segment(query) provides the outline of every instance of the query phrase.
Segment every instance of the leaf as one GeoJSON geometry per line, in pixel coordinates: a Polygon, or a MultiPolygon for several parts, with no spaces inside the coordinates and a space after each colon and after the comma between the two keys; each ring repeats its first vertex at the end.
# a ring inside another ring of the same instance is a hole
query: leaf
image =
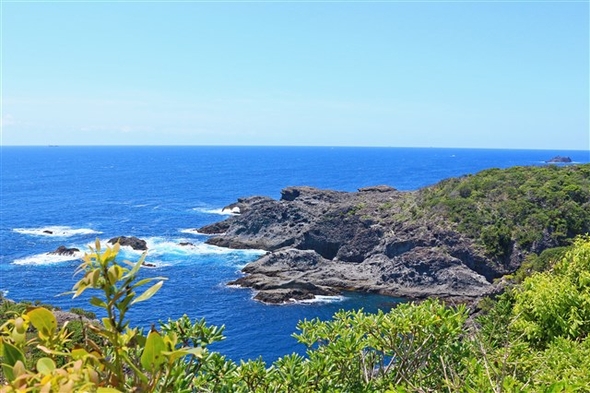
{"type": "Polygon", "coordinates": [[[139,302],[147,300],[153,296],[161,287],[163,285],[163,281],[159,281],[159,282],[155,284],[148,289],[141,295],[137,298],[132,301],[131,304],[132,305],[139,302]]]}
{"type": "Polygon", "coordinates": [[[48,310],[41,307],[31,310],[26,314],[33,325],[40,333],[41,336],[49,337],[53,335],[57,327],[57,321],[53,313],[48,310]]]}
{"type": "Polygon", "coordinates": [[[111,322],[109,318],[107,317],[103,318],[102,317],[103,326],[104,326],[106,330],[112,331],[114,328],[114,327],[111,322]]]}
{"type": "Polygon", "coordinates": [[[152,331],[148,335],[143,353],[141,357],[141,364],[145,370],[153,371],[161,365],[166,360],[163,353],[166,349],[164,341],[161,336],[157,331],[152,331]]]}
{"type": "Polygon", "coordinates": [[[98,298],[93,296],[90,300],[90,304],[92,304],[92,305],[106,309],[107,308],[107,304],[102,300],[98,298]]]}
{"type": "Polygon", "coordinates": [[[45,357],[38,359],[36,367],[38,372],[44,375],[49,375],[55,370],[56,366],[52,359],[46,357],[45,357]]]}
{"type": "Polygon", "coordinates": [[[205,352],[204,348],[198,347],[194,348],[180,349],[170,352],[163,352],[168,358],[169,362],[172,362],[179,358],[190,355],[192,355],[199,359],[203,359],[205,352]]]}
{"type": "Polygon", "coordinates": [[[15,365],[17,361],[25,362],[25,357],[22,351],[18,348],[10,343],[5,341],[3,344],[3,352],[4,362],[11,367],[15,365]]]}
{"type": "Polygon", "coordinates": [[[106,387],[99,387],[96,392],[99,393],[122,393],[122,392],[114,388],[106,387]]]}
{"type": "Polygon", "coordinates": [[[8,381],[10,381],[14,380],[13,367],[3,363],[1,366],[3,372],[5,377],[8,381]]]}
{"type": "Polygon", "coordinates": [[[147,278],[137,281],[134,285],[133,283],[133,288],[136,288],[152,281],[159,279],[164,279],[161,277],[154,277],[152,278],[147,278]]]}
{"type": "Polygon", "coordinates": [[[71,355],[74,360],[77,360],[82,359],[89,355],[89,353],[83,348],[76,348],[71,351],[71,355]]]}
{"type": "Polygon", "coordinates": [[[135,263],[133,267],[123,278],[124,279],[135,276],[143,264],[147,255],[147,251],[142,254],[142,255],[139,260],[135,263]]]}

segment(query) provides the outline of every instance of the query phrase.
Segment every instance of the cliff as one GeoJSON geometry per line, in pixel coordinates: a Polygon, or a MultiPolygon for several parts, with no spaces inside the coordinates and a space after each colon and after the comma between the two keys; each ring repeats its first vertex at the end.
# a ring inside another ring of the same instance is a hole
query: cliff
{"type": "Polygon", "coordinates": [[[567,244],[572,237],[590,231],[590,164],[564,167],[517,167],[504,170],[493,169],[471,176],[446,180],[436,185],[412,192],[401,192],[385,185],[360,189],[356,192],[342,192],[303,187],[289,187],[282,191],[280,200],[263,197],[242,198],[226,208],[241,213],[224,221],[200,228],[200,232],[213,235],[207,243],[224,247],[265,249],[270,252],[242,269],[246,275],[231,283],[257,290],[256,299],[270,303],[278,303],[338,293],[343,290],[371,292],[410,298],[437,297],[458,300],[472,299],[495,291],[494,280],[516,270],[528,253],[538,253],[548,248],[567,244]]]}

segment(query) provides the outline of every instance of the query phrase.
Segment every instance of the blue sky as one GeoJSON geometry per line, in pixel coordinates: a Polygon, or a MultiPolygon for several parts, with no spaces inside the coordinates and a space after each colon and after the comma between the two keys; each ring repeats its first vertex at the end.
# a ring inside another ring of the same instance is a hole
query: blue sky
{"type": "Polygon", "coordinates": [[[2,6],[2,144],[117,145],[289,145],[514,148],[547,149],[590,149],[589,112],[589,2],[230,2],[23,2],[3,0],[2,6]]]}

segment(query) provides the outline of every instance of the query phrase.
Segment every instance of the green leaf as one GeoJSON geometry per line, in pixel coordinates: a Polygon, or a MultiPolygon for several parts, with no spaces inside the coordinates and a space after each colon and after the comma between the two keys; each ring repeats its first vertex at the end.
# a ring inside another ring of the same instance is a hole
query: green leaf
{"type": "Polygon", "coordinates": [[[49,337],[53,335],[57,327],[57,321],[53,313],[48,310],[44,308],[40,307],[29,311],[26,315],[28,316],[30,321],[33,325],[40,333],[42,336],[49,337]]]}
{"type": "Polygon", "coordinates": [[[114,327],[111,322],[109,318],[107,317],[103,318],[102,319],[103,325],[107,330],[111,331],[115,328],[114,327]]]}
{"type": "Polygon", "coordinates": [[[71,357],[75,360],[83,359],[85,357],[89,355],[89,353],[83,348],[76,348],[71,351],[71,357]]]}
{"type": "Polygon", "coordinates": [[[134,265],[132,269],[126,274],[123,277],[123,279],[126,279],[130,277],[134,277],[137,273],[143,264],[147,255],[147,252],[144,252],[140,258],[134,265]]]}
{"type": "Polygon", "coordinates": [[[163,281],[159,281],[159,282],[155,284],[148,289],[141,295],[137,298],[132,301],[131,305],[139,302],[147,300],[153,296],[161,287],[163,285],[163,281]]]}
{"type": "Polygon", "coordinates": [[[138,281],[131,287],[136,288],[146,284],[152,281],[154,281],[158,279],[164,279],[161,277],[154,277],[152,278],[146,278],[138,281]]]}
{"type": "Polygon", "coordinates": [[[192,348],[180,349],[170,352],[163,352],[168,358],[170,362],[172,362],[179,358],[190,355],[192,355],[199,359],[203,359],[205,354],[205,350],[201,347],[192,348]]]}
{"type": "Polygon", "coordinates": [[[114,388],[106,387],[99,387],[96,392],[99,393],[122,393],[122,392],[114,388]]]}
{"type": "Polygon", "coordinates": [[[44,375],[50,375],[56,368],[56,366],[52,359],[51,359],[47,357],[43,357],[38,360],[36,365],[37,371],[44,375]]]}
{"type": "Polygon", "coordinates": [[[151,331],[148,335],[143,353],[141,357],[141,364],[143,368],[149,371],[153,371],[165,362],[165,358],[163,352],[165,351],[166,347],[163,339],[159,333],[155,331],[151,331]]]}
{"type": "Polygon", "coordinates": [[[15,365],[18,360],[25,362],[25,357],[22,351],[18,348],[10,343],[5,341],[3,344],[3,354],[4,362],[11,367],[15,365]]]}
{"type": "Polygon", "coordinates": [[[96,297],[92,297],[90,300],[90,304],[92,304],[92,305],[106,309],[107,308],[107,304],[102,300],[96,297]]]}

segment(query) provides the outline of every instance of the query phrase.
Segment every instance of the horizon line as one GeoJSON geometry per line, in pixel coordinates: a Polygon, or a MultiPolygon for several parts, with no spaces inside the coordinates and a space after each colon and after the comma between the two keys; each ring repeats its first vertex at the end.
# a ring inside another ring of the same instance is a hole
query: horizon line
{"type": "Polygon", "coordinates": [[[590,147],[586,149],[558,148],[548,148],[500,147],[468,147],[446,146],[389,146],[367,145],[356,146],[350,145],[236,145],[214,144],[122,144],[118,145],[114,144],[1,144],[0,148],[5,147],[46,147],[50,148],[63,147],[158,147],[217,147],[221,148],[225,147],[238,148],[347,148],[390,149],[452,149],[475,150],[519,150],[556,151],[560,150],[565,151],[590,152],[590,147]]]}

